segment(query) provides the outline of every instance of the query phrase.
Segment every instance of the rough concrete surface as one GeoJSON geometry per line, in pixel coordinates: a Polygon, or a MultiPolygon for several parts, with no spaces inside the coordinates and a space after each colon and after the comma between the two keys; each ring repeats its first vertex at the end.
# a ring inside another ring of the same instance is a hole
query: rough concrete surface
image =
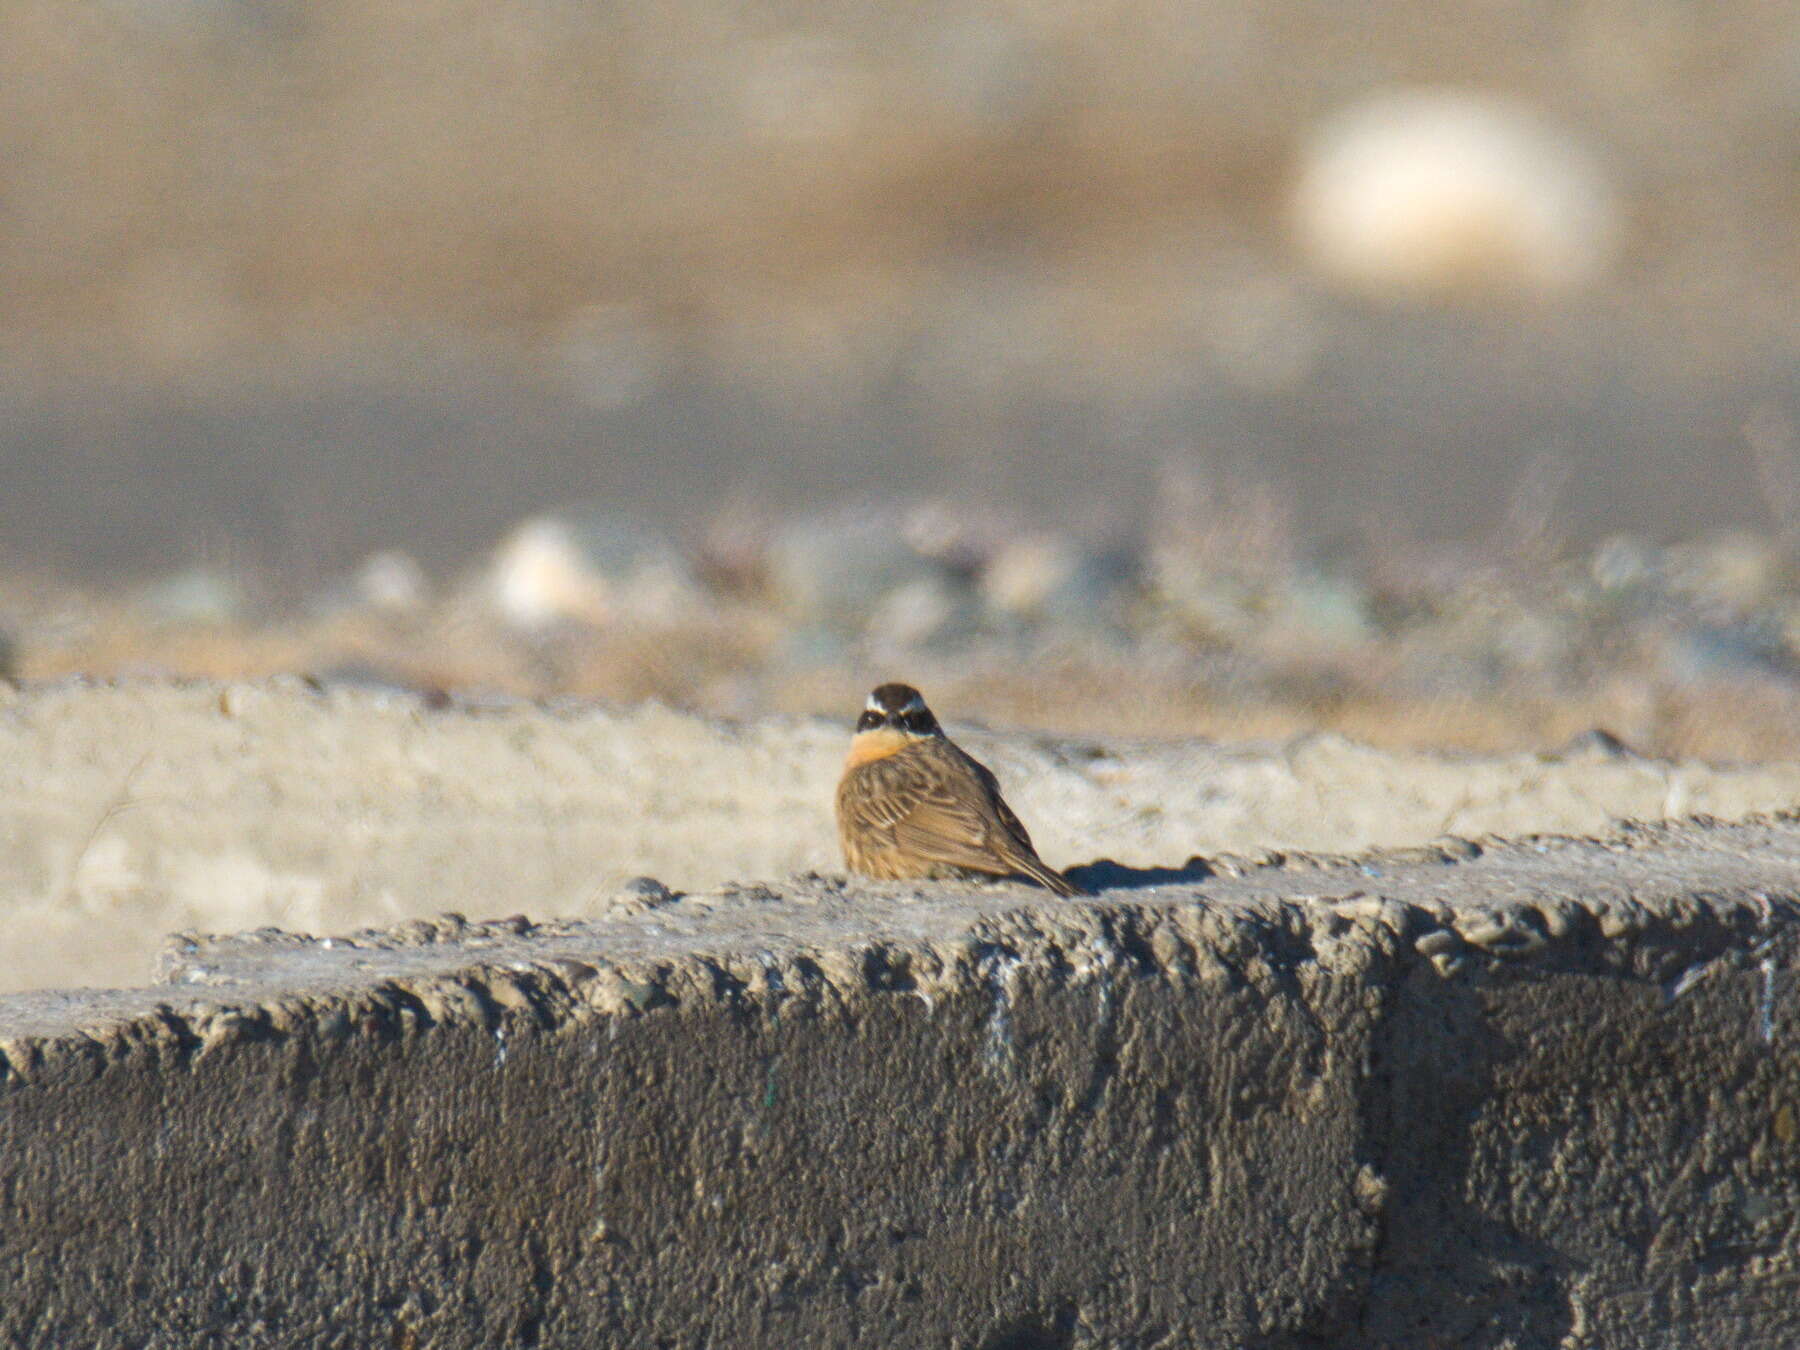
{"type": "Polygon", "coordinates": [[[424,922],[322,942],[271,932],[173,943],[160,988],[0,998],[0,1341],[17,1346],[1143,1346],[1736,1347],[1800,1342],[1800,1014],[1795,1013],[1800,823],[1768,819],[1628,828],[1599,839],[1546,838],[1254,865],[1223,858],[1177,882],[1123,867],[1089,870],[1103,895],[1064,903],[1020,887],[851,886],[823,877],[681,897],[643,886],[633,912],[591,922],[424,922]]]}
{"type": "MultiPolygon", "coordinates": [[[[328,934],[456,910],[483,917],[527,906],[534,916],[604,917],[619,901],[621,886],[643,873],[686,891],[842,867],[830,814],[833,786],[863,690],[847,690],[844,719],[779,718],[733,725],[653,707],[460,703],[439,709],[411,693],[277,681],[238,684],[70,683],[10,693],[0,684],[0,989],[138,983],[166,932],[264,927],[328,934]]],[[[1426,843],[1442,834],[1596,833],[1618,818],[1648,819],[1702,812],[1728,819],[1800,802],[1800,763],[1718,765],[1642,758],[1595,740],[1561,754],[1488,756],[1382,752],[1330,735],[1265,746],[994,735],[963,725],[943,706],[952,733],[995,768],[1047,861],[1058,868],[1106,857],[1136,868],[1178,868],[1192,855],[1268,848],[1342,852],[1426,843]]]]}

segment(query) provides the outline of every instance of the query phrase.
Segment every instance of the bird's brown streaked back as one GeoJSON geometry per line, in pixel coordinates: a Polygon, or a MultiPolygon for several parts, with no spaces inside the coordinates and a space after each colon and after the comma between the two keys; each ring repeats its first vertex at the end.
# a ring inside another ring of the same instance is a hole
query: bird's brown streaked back
{"type": "Polygon", "coordinates": [[[840,840],[850,868],[882,880],[975,874],[1025,875],[1063,896],[1080,893],[1068,880],[1041,862],[1024,827],[1005,802],[993,773],[949,740],[917,690],[909,685],[889,682],[872,691],[859,718],[836,801],[840,840]]]}

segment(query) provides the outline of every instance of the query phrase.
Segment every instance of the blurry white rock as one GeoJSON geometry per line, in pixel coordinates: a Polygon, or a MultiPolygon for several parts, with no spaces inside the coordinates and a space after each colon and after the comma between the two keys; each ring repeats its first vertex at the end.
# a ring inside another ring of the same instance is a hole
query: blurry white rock
{"type": "Polygon", "coordinates": [[[495,602],[502,616],[516,627],[537,628],[568,618],[594,622],[603,621],[607,612],[608,588],[605,581],[585,560],[566,522],[547,516],[524,521],[496,550],[490,578],[495,602]]]}
{"type": "Polygon", "coordinates": [[[1738,529],[1702,536],[1668,548],[1664,553],[1665,577],[1671,590],[1697,601],[1736,611],[1746,611],[1770,597],[1782,584],[1787,561],[1775,541],[1738,529]]]}
{"type": "Polygon", "coordinates": [[[1370,598],[1365,588],[1354,578],[1309,570],[1298,573],[1266,600],[1265,625],[1288,642],[1315,648],[1350,646],[1373,638],[1376,631],[1370,612],[1370,598]]]}
{"type": "Polygon", "coordinates": [[[1613,259],[1620,229],[1617,201],[1597,162],[1576,140],[1517,103],[1465,91],[1421,89],[1379,94],[1340,112],[1317,131],[1305,149],[1292,204],[1296,233],[1316,267],[1340,281],[1377,293],[1522,292],[1544,296],[1570,292],[1599,279],[1613,259]]]}
{"type": "Polygon", "coordinates": [[[195,566],[162,577],[150,583],[139,592],[139,602],[146,615],[155,622],[179,625],[222,626],[242,619],[249,604],[245,585],[235,577],[205,566],[195,566]]]}
{"type": "Polygon", "coordinates": [[[389,613],[400,613],[419,609],[426,603],[429,593],[429,584],[423,569],[409,554],[399,550],[385,550],[369,556],[359,567],[351,579],[352,590],[357,600],[368,608],[389,613]]]}
{"type": "Polygon", "coordinates": [[[684,560],[663,535],[638,521],[606,512],[583,515],[544,515],[525,520],[501,544],[494,554],[489,579],[493,601],[504,619],[518,628],[533,629],[567,621],[599,626],[623,613],[650,618],[669,618],[696,601],[699,591],[684,560]]]}
{"type": "Polygon", "coordinates": [[[946,576],[923,576],[901,584],[880,599],[868,616],[865,635],[876,652],[903,652],[953,643],[971,635],[975,627],[969,592],[946,576]]]}
{"type": "Polygon", "coordinates": [[[984,599],[993,610],[1012,616],[1031,617],[1040,612],[1048,599],[1072,574],[1079,562],[1079,553],[1070,541],[1047,535],[1030,535],[1005,543],[982,574],[981,587],[984,599]]]}
{"type": "Polygon", "coordinates": [[[981,577],[981,594],[990,611],[1018,620],[1038,620],[1073,626],[1094,626],[1122,620],[1138,578],[1138,559],[1121,550],[1089,552],[1067,539],[1038,533],[1008,541],[996,551],[981,577]]]}
{"type": "Polygon", "coordinates": [[[1596,547],[1589,564],[1590,573],[1595,583],[1605,590],[1620,590],[1652,583],[1661,576],[1662,560],[1657,549],[1648,541],[1629,534],[1619,533],[1604,537],[1596,547]]]}
{"type": "MultiPolygon", "coordinates": [[[[850,509],[795,522],[779,531],[769,547],[768,579],[779,603],[795,618],[840,632],[861,632],[880,603],[912,583],[944,584],[949,581],[949,570],[941,561],[923,554],[908,537],[907,523],[892,512],[850,509]]],[[[929,593],[921,588],[914,597],[929,593]]]]}

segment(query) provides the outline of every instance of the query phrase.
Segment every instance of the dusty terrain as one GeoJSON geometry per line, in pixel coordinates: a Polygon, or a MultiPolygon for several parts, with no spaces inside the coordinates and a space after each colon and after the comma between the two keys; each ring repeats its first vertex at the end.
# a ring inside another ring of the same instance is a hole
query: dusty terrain
{"type": "MultiPolygon", "coordinates": [[[[174,930],[230,931],[273,925],[300,932],[337,933],[453,910],[477,919],[512,913],[526,896],[533,918],[597,916],[643,903],[625,884],[646,874],[681,892],[839,870],[829,800],[846,733],[838,721],[781,716],[736,724],[647,707],[453,702],[280,679],[258,683],[69,682],[6,693],[0,716],[0,989],[145,983],[162,936],[174,930]]],[[[1616,818],[1654,819],[1698,812],[1729,819],[1800,802],[1800,763],[1716,766],[1639,757],[1596,738],[1555,754],[1463,755],[1375,750],[1331,734],[1256,745],[1189,740],[1078,739],[969,730],[941,703],[950,730],[995,768],[1051,864],[1179,868],[1192,856],[1282,850],[1345,852],[1459,836],[1597,831],[1616,818]]]]}

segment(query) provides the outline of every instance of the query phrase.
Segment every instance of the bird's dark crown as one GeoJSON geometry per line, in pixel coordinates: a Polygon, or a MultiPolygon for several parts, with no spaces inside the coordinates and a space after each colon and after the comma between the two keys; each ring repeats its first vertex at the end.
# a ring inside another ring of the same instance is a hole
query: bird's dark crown
{"type": "Polygon", "coordinates": [[[870,694],[857,724],[857,731],[873,730],[884,726],[916,735],[932,735],[941,733],[936,720],[917,689],[909,685],[895,682],[878,685],[870,694]]]}

